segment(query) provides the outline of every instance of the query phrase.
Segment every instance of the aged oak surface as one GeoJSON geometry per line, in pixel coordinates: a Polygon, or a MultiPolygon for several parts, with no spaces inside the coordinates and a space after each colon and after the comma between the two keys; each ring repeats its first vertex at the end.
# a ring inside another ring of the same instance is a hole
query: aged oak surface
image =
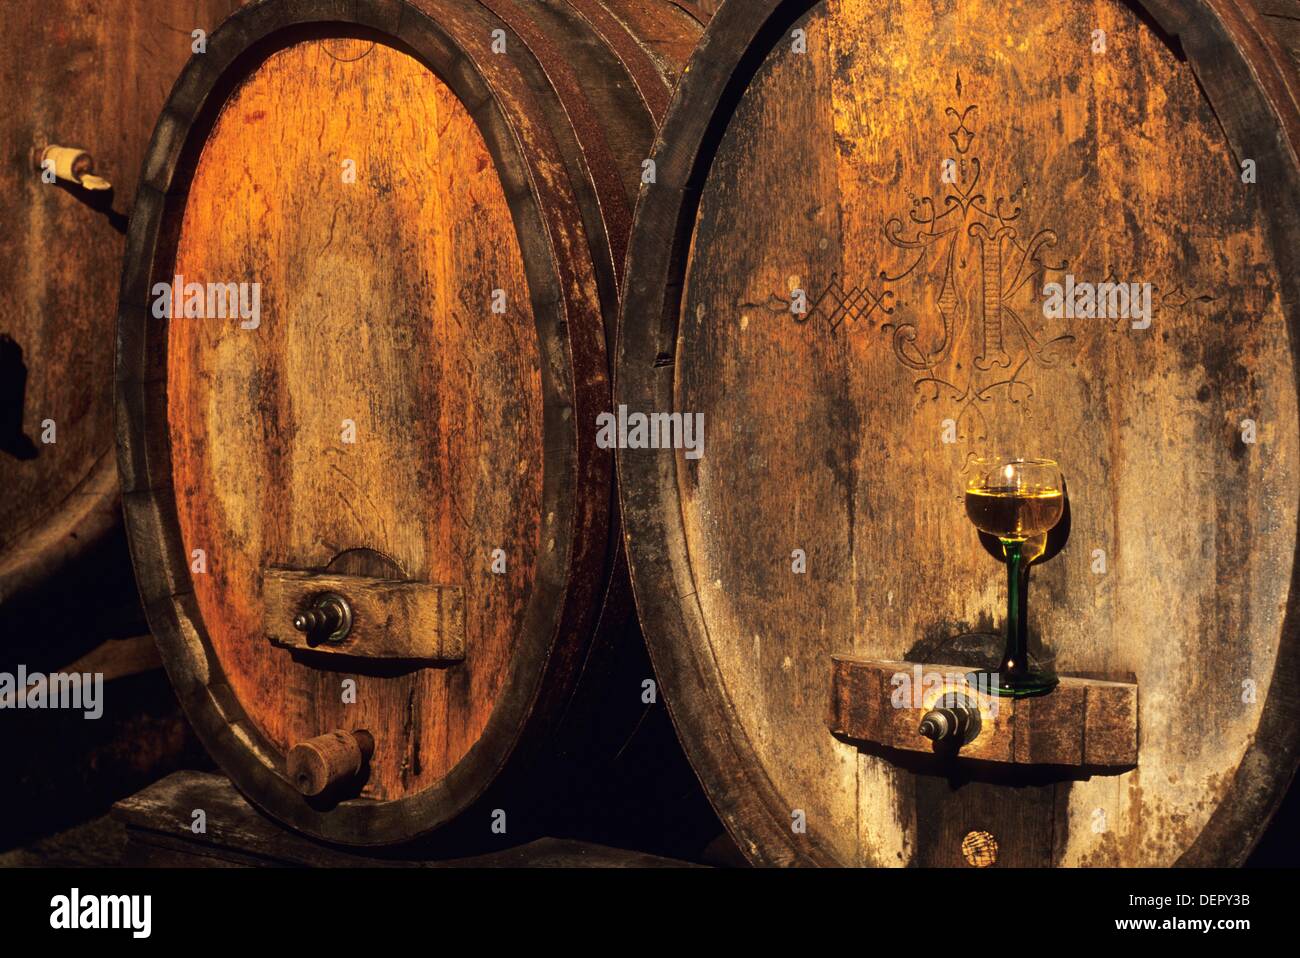
{"type": "Polygon", "coordinates": [[[263,627],[269,641],[277,646],[320,655],[333,655],[412,662],[455,662],[465,658],[465,624],[464,589],[430,584],[424,582],[268,569],[262,577],[263,627]],[[341,620],[322,634],[310,629],[302,629],[298,621],[304,609],[311,611],[317,596],[340,597],[347,603],[346,622],[341,620]],[[335,638],[334,631],[347,633],[335,638]]]}
{"type": "Polygon", "coordinates": [[[1138,689],[1133,683],[1064,676],[1054,694],[1037,698],[1002,699],[967,683],[963,692],[958,682],[969,670],[949,665],[878,661],[843,655],[833,655],[828,728],[839,736],[905,751],[929,753],[945,750],[950,743],[935,743],[919,732],[920,719],[947,694],[958,696],[962,704],[980,712],[978,733],[952,750],[963,758],[1002,763],[1099,767],[1137,765],[1138,689]]]}
{"type": "Polygon", "coordinates": [[[84,552],[120,520],[112,434],[112,333],[126,222],[150,131],[171,86],[191,52],[193,29],[213,30],[240,0],[54,0],[9,0],[0,29],[0,87],[6,104],[0,126],[0,285],[6,292],[0,315],[0,537],[0,602],[54,575],[64,563],[84,552]],[[55,144],[88,150],[98,174],[110,180],[113,191],[91,193],[73,184],[41,182],[32,153],[55,144]],[[54,422],[53,442],[47,442],[46,420],[54,422]]]}
{"type": "Polygon", "coordinates": [[[962,864],[961,839],[973,829],[992,835],[1000,864],[1149,865],[1240,862],[1295,771],[1298,699],[1292,598],[1300,457],[1295,370],[1297,181],[1294,83],[1270,56],[1246,9],[1232,3],[1025,2],[765,2],[724,6],[708,30],[669,111],[631,249],[616,398],[634,409],[704,412],[707,438],[702,460],[645,452],[619,453],[621,493],[638,607],[675,722],[716,808],[750,858],[759,863],[962,864]],[[1031,651],[1063,672],[1133,673],[1140,688],[1137,768],[1102,776],[913,761],[832,737],[825,724],[831,657],[946,662],[945,642],[1002,628],[1004,575],[965,517],[960,494],[969,457],[1000,448],[1061,461],[1071,510],[1063,548],[1031,570],[1031,651]],[[1150,315],[1060,319],[1045,314],[1043,286],[1074,281],[1151,284],[1150,315]]]}
{"type": "Polygon", "coordinates": [[[183,541],[212,555],[211,571],[193,578],[198,608],[232,691],[278,749],[339,725],[371,729],[380,743],[368,791],[377,798],[406,794],[444,776],[478,739],[505,680],[523,620],[541,532],[542,430],[541,360],[519,246],[498,172],[471,115],[447,86],[418,60],[374,40],[310,40],[274,53],[238,88],[209,134],[187,198],[174,271],[188,280],[262,283],[264,319],[258,331],[214,319],[170,323],[167,378],[174,481],[183,541]],[[356,704],[342,702],[337,674],[291,657],[263,639],[265,614],[284,618],[274,593],[261,589],[263,570],[275,566],[322,570],[339,554],[361,547],[391,558],[403,579],[463,587],[467,601],[464,669],[426,669],[398,679],[360,676],[356,704]],[[499,547],[508,553],[506,575],[492,573],[491,552],[499,547]],[[504,290],[508,312],[492,314],[493,290],[504,290]],[[359,170],[356,183],[343,183],[343,163],[350,158],[359,170]],[[341,441],[347,422],[355,423],[357,441],[341,441]]]}
{"type": "MultiPolygon", "coordinates": [[[[545,750],[561,718],[586,714],[576,694],[583,673],[606,668],[620,618],[621,562],[612,492],[612,453],[595,447],[595,417],[610,404],[608,352],[635,188],[657,119],[699,22],[676,4],[457,2],[270,0],[234,16],[192,63],[159,121],[129,239],[119,330],[120,457],[127,522],[144,599],[170,674],[205,743],[243,791],[284,822],[329,840],[375,846],[423,837],[455,819],[545,750]],[[333,733],[369,733],[375,744],[358,791],[337,804],[308,803],[290,783],[284,759],[296,745],[333,733]],[[184,283],[221,284],[259,284],[260,316],[163,318],[154,287],[179,275],[184,283]],[[356,633],[333,650],[295,642],[287,630],[321,590],[353,595],[356,633]]],[[[575,722],[583,736],[605,731],[593,722],[575,722]]]]}

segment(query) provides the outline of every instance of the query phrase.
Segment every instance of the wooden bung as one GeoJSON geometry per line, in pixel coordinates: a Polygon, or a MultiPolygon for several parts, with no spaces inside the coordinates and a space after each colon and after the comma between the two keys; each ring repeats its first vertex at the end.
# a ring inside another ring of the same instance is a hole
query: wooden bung
{"type": "Polygon", "coordinates": [[[286,773],[295,788],[305,796],[313,797],[348,784],[359,784],[358,777],[374,753],[375,742],[371,733],[365,730],[348,731],[337,729],[326,734],[301,742],[289,751],[286,761],[286,773]]]}

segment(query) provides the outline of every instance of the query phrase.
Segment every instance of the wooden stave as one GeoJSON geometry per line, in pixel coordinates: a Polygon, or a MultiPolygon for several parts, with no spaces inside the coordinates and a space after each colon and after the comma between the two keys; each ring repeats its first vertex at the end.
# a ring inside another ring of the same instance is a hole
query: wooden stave
{"type": "MultiPolygon", "coordinates": [[[[557,95],[552,78],[568,71],[557,50],[538,43],[523,70],[494,65],[487,54],[490,29],[479,30],[483,49],[472,51],[452,39],[456,25],[501,26],[515,45],[538,35],[531,19],[501,0],[484,0],[468,10],[450,0],[282,0],[254,5],[233,17],[210,39],[208,55],[190,62],[160,119],[145,165],[145,186],[132,218],[119,324],[117,383],[119,460],[131,547],[144,604],[174,686],[203,743],[244,792],[278,819],[320,839],[358,845],[403,845],[425,839],[470,808],[509,791],[533,761],[556,748],[554,729],[578,698],[589,709],[592,691],[580,676],[608,661],[630,610],[625,564],[616,531],[612,456],[595,450],[594,427],[575,436],[562,420],[560,405],[547,400],[546,501],[555,501],[565,474],[589,490],[600,490],[582,520],[587,528],[609,527],[609,533],[578,535],[569,525],[571,561],[564,580],[550,585],[564,596],[548,646],[535,642],[511,664],[509,708],[498,705],[482,738],[446,779],[414,796],[388,802],[345,802],[326,814],[309,809],[266,759],[276,752],[246,720],[196,631],[203,629],[193,593],[184,590],[185,562],[169,488],[170,451],[157,434],[166,423],[165,350],[148,348],[166,329],[138,306],[169,250],[160,233],[164,204],[184,199],[183,174],[191,171],[204,137],[193,135],[205,116],[211,121],[242,73],[231,68],[257,42],[271,43],[287,30],[343,24],[412,51],[469,106],[504,183],[525,258],[537,324],[569,331],[568,405],[580,411],[569,423],[592,421],[609,400],[605,326],[614,322],[618,236],[607,212],[628,201],[599,179],[593,188],[580,136],[558,119],[588,107],[571,85],[568,99],[557,95]],[[542,182],[521,141],[492,89],[510,87],[512,108],[540,113],[543,133],[557,137],[544,152],[565,179],[542,182]],[[600,289],[599,315],[587,315],[564,292],[577,287],[600,289]],[[576,231],[578,253],[559,256],[549,238],[554,228],[576,231]]],[[[561,747],[571,747],[576,722],[567,722],[561,747]]]]}
{"type": "MultiPolygon", "coordinates": [[[[678,736],[718,815],[744,854],[757,866],[834,866],[843,865],[812,824],[801,838],[789,828],[790,809],[765,772],[744,732],[733,722],[708,645],[708,628],[698,603],[678,498],[675,457],[634,455],[618,451],[618,476],[634,593],[650,651],[678,736]]],[[[655,142],[659,181],[644,193],[634,226],[616,362],[616,403],[635,409],[673,409],[678,316],[697,209],[713,155],[733,106],[772,47],[818,0],[764,0],[752,5],[724,5],[706,31],[655,142]]],[[[1300,114],[1295,110],[1300,83],[1279,52],[1280,47],[1246,0],[1199,0],[1191,8],[1162,0],[1144,0],[1141,6],[1166,34],[1180,41],[1211,104],[1240,106],[1243,90],[1255,94],[1240,115],[1214,108],[1234,148],[1249,137],[1266,148],[1236,155],[1267,156],[1287,174],[1292,193],[1300,196],[1300,114]]],[[[1269,695],[1255,735],[1227,793],[1177,865],[1240,864],[1248,856],[1285,795],[1300,760],[1300,618],[1300,563],[1293,562],[1289,595],[1269,695]]],[[[1281,293],[1296,361],[1297,256],[1300,216],[1286,208],[1274,210],[1267,226],[1283,280],[1281,293]]]]}

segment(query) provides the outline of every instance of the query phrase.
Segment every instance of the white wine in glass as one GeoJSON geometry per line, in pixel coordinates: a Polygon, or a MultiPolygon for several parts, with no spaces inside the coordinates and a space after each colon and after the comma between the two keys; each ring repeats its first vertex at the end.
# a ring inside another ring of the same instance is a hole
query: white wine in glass
{"type": "Polygon", "coordinates": [[[1026,697],[1048,693],[1059,683],[1055,675],[1029,667],[1025,618],[1022,614],[1025,597],[1022,582],[1022,569],[1033,556],[1025,554],[1025,541],[1043,536],[1061,520],[1064,509],[1064,482],[1058,465],[1054,460],[1011,456],[975,460],[964,492],[967,516],[978,529],[1000,540],[1008,567],[1008,606],[1005,653],[998,672],[976,673],[974,677],[998,695],[1010,697],[1026,697]]]}

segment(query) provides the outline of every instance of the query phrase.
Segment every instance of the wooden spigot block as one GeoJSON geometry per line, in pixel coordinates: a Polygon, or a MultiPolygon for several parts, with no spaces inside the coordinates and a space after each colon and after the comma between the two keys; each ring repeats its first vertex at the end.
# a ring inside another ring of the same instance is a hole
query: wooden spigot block
{"type": "MultiPolygon", "coordinates": [[[[970,698],[978,703],[981,718],[978,735],[955,750],[957,757],[1012,764],[1105,767],[1137,766],[1138,758],[1138,688],[1135,683],[1062,676],[1058,687],[1045,696],[1019,699],[997,697],[970,685],[964,686],[970,698]]],[[[972,671],[969,667],[867,659],[842,654],[831,656],[832,677],[828,725],[831,731],[846,738],[910,752],[935,752],[935,743],[919,732],[920,720],[942,695],[958,687],[958,678],[972,671]]]]}
{"type": "Polygon", "coordinates": [[[351,732],[339,729],[303,742],[291,748],[286,760],[286,774],[293,786],[305,796],[312,797],[320,795],[326,791],[356,782],[363,768],[373,754],[375,743],[372,735],[363,729],[351,732]]]}
{"type": "Polygon", "coordinates": [[[332,573],[273,568],[263,571],[264,629],[272,645],[327,656],[429,663],[459,662],[465,655],[465,602],[462,588],[332,573]],[[335,642],[296,628],[320,596],[338,596],[346,601],[351,619],[345,636],[335,642]]]}

